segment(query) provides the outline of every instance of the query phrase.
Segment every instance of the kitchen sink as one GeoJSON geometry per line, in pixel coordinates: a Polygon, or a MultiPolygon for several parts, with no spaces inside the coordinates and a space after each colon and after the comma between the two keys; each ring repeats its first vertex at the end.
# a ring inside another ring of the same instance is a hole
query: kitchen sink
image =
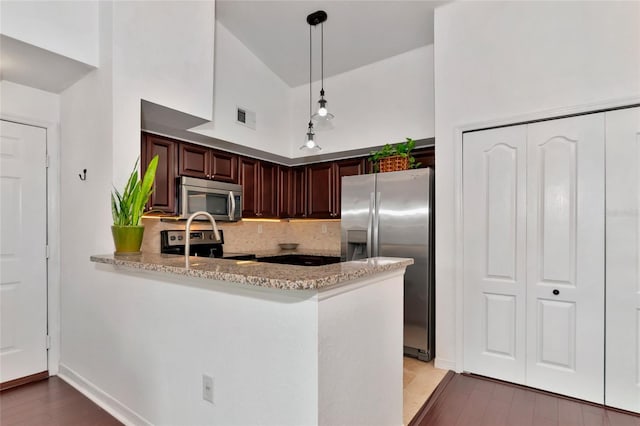
{"type": "Polygon", "coordinates": [[[321,266],[340,262],[340,257],[313,255],[289,254],[265,257],[259,257],[255,260],[259,262],[273,263],[306,266],[321,266]]]}

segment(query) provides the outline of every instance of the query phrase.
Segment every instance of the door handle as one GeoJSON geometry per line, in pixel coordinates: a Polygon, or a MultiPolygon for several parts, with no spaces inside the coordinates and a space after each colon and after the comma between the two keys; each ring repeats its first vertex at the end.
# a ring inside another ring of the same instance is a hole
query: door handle
{"type": "Polygon", "coordinates": [[[229,218],[229,220],[233,221],[235,213],[235,198],[233,192],[234,191],[229,191],[228,198],[229,196],[229,200],[231,207],[228,214],[229,218]]]}
{"type": "Polygon", "coordinates": [[[552,291],[553,295],[557,295],[556,296],[560,294],[560,291],[557,289],[555,289],[552,291]]]}
{"type": "Polygon", "coordinates": [[[370,194],[369,207],[369,211],[367,227],[367,240],[366,244],[367,258],[372,258],[372,244],[373,222],[373,217],[374,211],[373,213],[374,203],[374,194],[372,191],[370,194]]]}

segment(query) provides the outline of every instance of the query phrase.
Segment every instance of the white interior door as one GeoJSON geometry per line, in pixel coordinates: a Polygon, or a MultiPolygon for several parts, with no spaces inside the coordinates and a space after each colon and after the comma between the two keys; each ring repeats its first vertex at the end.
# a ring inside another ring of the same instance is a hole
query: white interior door
{"type": "Polygon", "coordinates": [[[606,360],[605,397],[607,405],[640,413],[640,247],[640,111],[640,107],[606,112],[606,141],[607,145],[606,164],[606,225],[607,229],[606,244],[606,360]]]}
{"type": "Polygon", "coordinates": [[[41,128],[4,121],[0,122],[0,383],[47,370],[46,336],[47,332],[46,220],[47,214],[46,191],[46,131],[41,128]]]}
{"type": "Polygon", "coordinates": [[[464,261],[464,370],[517,383],[525,383],[525,352],[526,240],[526,126],[522,125],[465,134],[463,143],[464,261]]]}
{"type": "Polygon", "coordinates": [[[604,402],[604,236],[604,113],[553,120],[528,125],[527,232],[527,385],[578,398],[600,403],[604,402]]]}

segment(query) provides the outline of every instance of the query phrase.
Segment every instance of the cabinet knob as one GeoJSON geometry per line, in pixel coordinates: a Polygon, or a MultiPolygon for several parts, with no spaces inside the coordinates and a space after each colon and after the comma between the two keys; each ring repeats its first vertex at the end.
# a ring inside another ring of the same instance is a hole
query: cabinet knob
{"type": "Polygon", "coordinates": [[[558,289],[554,289],[552,292],[555,296],[556,294],[556,296],[560,294],[560,291],[558,289]]]}

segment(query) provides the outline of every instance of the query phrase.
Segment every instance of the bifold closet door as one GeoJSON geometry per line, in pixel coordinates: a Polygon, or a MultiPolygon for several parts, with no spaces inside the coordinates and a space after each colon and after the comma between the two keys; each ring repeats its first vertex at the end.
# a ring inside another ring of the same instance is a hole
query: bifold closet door
{"type": "Polygon", "coordinates": [[[529,124],[527,134],[527,268],[526,385],[598,403],[604,403],[604,295],[605,181],[604,114],[600,113],[529,124]]]}
{"type": "Polygon", "coordinates": [[[606,297],[606,360],[605,397],[607,405],[627,410],[640,412],[640,257],[640,107],[606,112],[606,139],[607,143],[606,166],[606,187],[607,195],[606,224],[607,228],[606,247],[607,276],[606,297]]]}
{"type": "Polygon", "coordinates": [[[525,267],[526,199],[526,125],[466,133],[463,137],[464,264],[464,370],[517,383],[525,383],[525,319],[526,271],[525,267]]]}

